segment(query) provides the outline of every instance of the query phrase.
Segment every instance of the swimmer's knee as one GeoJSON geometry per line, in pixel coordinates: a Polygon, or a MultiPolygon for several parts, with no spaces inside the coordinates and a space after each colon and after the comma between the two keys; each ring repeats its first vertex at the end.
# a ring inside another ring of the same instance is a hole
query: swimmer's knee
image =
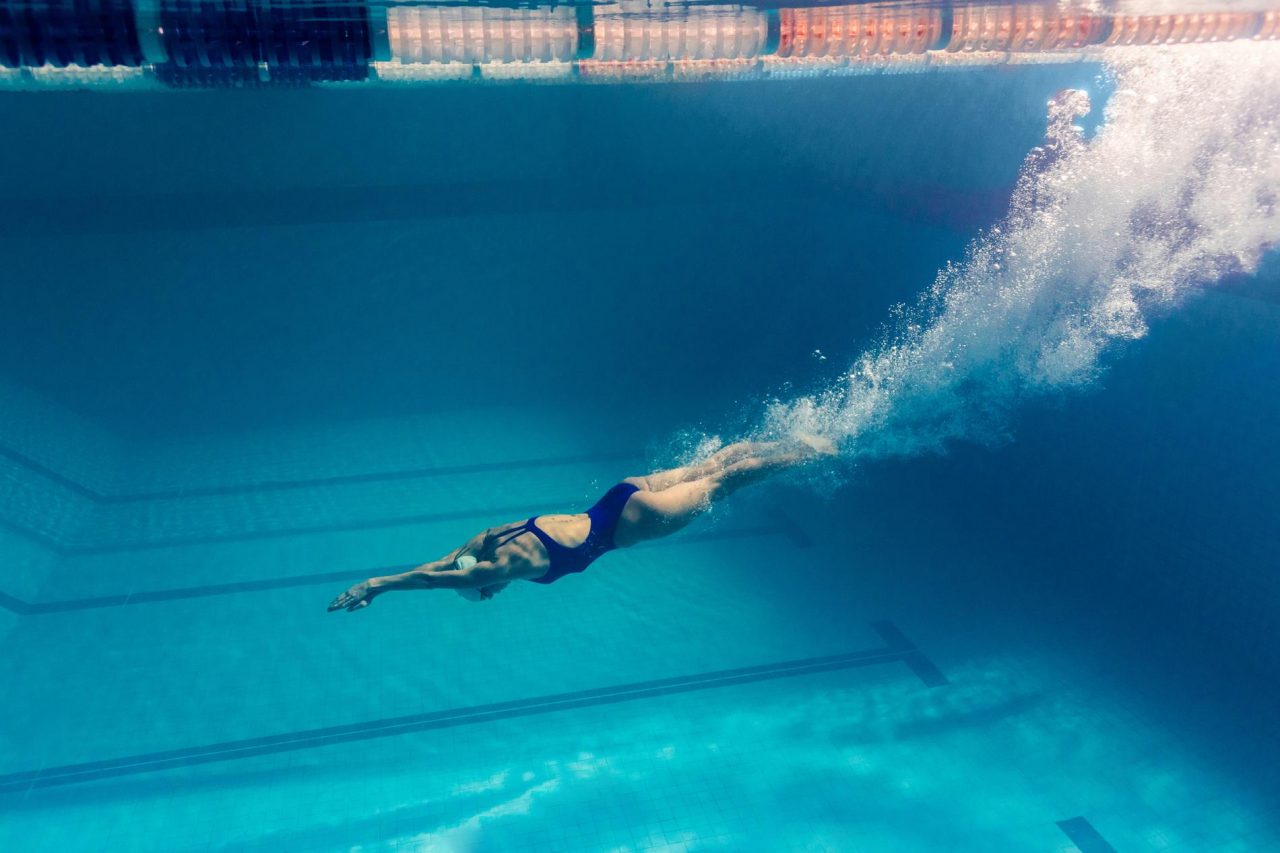
{"type": "Polygon", "coordinates": [[[768,462],[760,457],[748,457],[730,464],[709,478],[712,493],[730,491],[738,485],[759,475],[767,469],[768,462]]]}
{"type": "Polygon", "coordinates": [[[647,477],[643,476],[637,477],[626,477],[622,482],[636,487],[639,491],[646,492],[652,491],[647,477]]]}

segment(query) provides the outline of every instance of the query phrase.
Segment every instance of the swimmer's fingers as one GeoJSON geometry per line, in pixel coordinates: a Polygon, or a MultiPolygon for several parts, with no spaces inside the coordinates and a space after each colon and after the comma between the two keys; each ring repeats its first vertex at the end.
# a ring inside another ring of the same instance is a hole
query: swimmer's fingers
{"type": "Polygon", "coordinates": [[[357,609],[367,606],[372,597],[369,585],[367,581],[355,585],[335,598],[328,607],[328,613],[343,609],[352,612],[357,609]]]}

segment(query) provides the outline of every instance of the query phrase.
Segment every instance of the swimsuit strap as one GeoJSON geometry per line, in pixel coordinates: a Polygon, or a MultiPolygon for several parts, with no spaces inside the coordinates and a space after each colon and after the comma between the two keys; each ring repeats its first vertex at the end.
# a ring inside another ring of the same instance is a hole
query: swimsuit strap
{"type": "Polygon", "coordinates": [[[527,532],[533,533],[542,543],[552,557],[559,553],[575,551],[575,549],[557,542],[545,531],[537,525],[535,516],[519,524],[508,528],[494,535],[495,540],[492,547],[496,549],[512,541],[527,532]]]}
{"type": "Polygon", "coordinates": [[[542,542],[553,564],[559,559],[558,555],[573,552],[576,548],[563,545],[554,539],[544,530],[537,525],[535,516],[525,523],[526,530],[532,533],[542,542]]]}
{"type": "Polygon", "coordinates": [[[521,524],[515,525],[497,533],[494,537],[495,541],[493,545],[495,549],[504,545],[517,538],[525,532],[533,532],[537,535],[537,528],[533,523],[534,519],[531,518],[521,524]]]}

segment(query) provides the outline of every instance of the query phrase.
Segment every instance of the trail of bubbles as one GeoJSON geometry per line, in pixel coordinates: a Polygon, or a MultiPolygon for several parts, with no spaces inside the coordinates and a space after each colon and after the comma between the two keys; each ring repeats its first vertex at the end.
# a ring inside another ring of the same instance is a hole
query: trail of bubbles
{"type": "Polygon", "coordinates": [[[1143,337],[1149,319],[1178,305],[1196,287],[1215,282],[1230,272],[1254,272],[1264,251],[1280,237],[1280,45],[1237,43],[1109,52],[1107,62],[1117,84],[1096,137],[1086,141],[1072,123],[1088,109],[1087,94],[1064,92],[1052,101],[1047,141],[1027,158],[1005,219],[970,245],[962,262],[946,266],[916,306],[902,310],[884,342],[862,354],[849,372],[824,392],[768,405],[761,432],[767,436],[809,432],[835,439],[847,457],[903,455],[942,450],[952,440],[996,441],[1007,432],[1010,412],[1025,399],[1086,385],[1098,375],[1102,355],[1117,342],[1143,337]]]}

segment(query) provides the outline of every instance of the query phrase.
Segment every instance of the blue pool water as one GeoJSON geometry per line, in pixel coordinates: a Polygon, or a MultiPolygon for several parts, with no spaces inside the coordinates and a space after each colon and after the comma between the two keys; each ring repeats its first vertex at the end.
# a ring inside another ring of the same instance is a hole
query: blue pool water
{"type": "Polygon", "coordinates": [[[1211,282],[1150,314],[1147,334],[1106,348],[1098,375],[1014,395],[999,419],[927,449],[859,455],[855,436],[843,463],[751,487],[675,538],[616,553],[550,587],[520,584],[477,605],[443,592],[386,596],[358,615],[324,612],[334,594],[368,575],[438,557],[485,525],[584,506],[619,479],[678,461],[703,437],[751,433],[769,403],[818,393],[884,335],[887,322],[1005,215],[1024,157],[1045,139],[1045,101],[1068,87],[1092,92],[1091,131],[1114,87],[1094,64],[923,75],[677,86],[5,95],[4,120],[38,143],[0,150],[0,645],[0,850],[352,850],[1257,851],[1279,846],[1280,734],[1275,727],[1280,484],[1280,262],[1211,282]]]}

